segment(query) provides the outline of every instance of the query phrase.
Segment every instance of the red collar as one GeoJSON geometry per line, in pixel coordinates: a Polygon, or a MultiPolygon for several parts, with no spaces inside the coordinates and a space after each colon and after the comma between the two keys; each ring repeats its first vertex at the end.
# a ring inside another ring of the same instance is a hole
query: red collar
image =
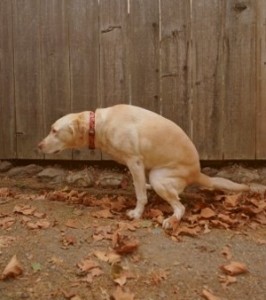
{"type": "Polygon", "coordinates": [[[90,112],[89,126],[88,139],[89,145],[89,149],[95,149],[95,114],[94,112],[90,112]]]}

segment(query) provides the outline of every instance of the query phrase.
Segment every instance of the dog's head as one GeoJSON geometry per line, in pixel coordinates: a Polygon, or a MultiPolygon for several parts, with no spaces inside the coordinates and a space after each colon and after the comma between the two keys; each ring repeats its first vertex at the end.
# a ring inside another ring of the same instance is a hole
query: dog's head
{"type": "Polygon", "coordinates": [[[41,152],[47,154],[51,154],[60,152],[65,149],[79,148],[87,145],[86,131],[88,132],[87,124],[89,124],[89,116],[89,112],[84,112],[82,113],[77,113],[69,114],[59,119],[51,126],[51,130],[47,137],[46,137],[39,143],[38,147],[41,152]],[[86,123],[86,116],[88,120],[86,123]]]}

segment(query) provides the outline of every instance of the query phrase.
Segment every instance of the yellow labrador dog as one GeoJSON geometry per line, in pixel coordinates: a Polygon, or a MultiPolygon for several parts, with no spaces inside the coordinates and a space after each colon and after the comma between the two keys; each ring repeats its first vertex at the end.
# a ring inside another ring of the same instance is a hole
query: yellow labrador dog
{"type": "MultiPolygon", "coordinates": [[[[171,121],[155,113],[139,107],[121,104],[110,107],[96,110],[95,114],[88,111],[66,115],[58,120],[52,125],[50,134],[37,146],[44,153],[56,153],[68,148],[77,148],[92,145],[110,155],[117,161],[127,166],[132,174],[137,200],[136,208],[127,213],[130,218],[137,219],[141,217],[147,202],[147,195],[146,191],[149,186],[146,182],[145,172],[149,173],[149,183],[158,195],[169,203],[172,207],[174,212],[173,216],[180,220],[184,214],[185,208],[180,202],[179,195],[185,187],[193,183],[197,183],[211,189],[220,189],[230,191],[248,191],[249,187],[243,184],[238,184],[224,178],[210,177],[201,173],[198,153],[192,142],[180,127],[171,121]]],[[[164,220],[163,227],[167,228],[171,227],[170,218],[164,220]]]]}

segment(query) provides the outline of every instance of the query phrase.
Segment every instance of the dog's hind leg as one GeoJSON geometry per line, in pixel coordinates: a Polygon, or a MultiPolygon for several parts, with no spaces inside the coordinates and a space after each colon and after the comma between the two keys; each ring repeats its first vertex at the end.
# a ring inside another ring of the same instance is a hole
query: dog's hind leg
{"type": "Polygon", "coordinates": [[[174,216],[179,222],[183,216],[185,212],[185,207],[181,204],[180,200],[179,195],[183,191],[186,186],[186,182],[182,178],[176,177],[177,176],[170,171],[172,170],[164,169],[157,169],[150,172],[150,182],[153,188],[158,195],[169,203],[173,209],[174,213],[171,217],[164,220],[163,224],[163,228],[167,229],[171,227],[170,219],[174,216]]]}
{"type": "Polygon", "coordinates": [[[142,215],[146,204],[147,202],[146,181],[144,166],[142,161],[138,158],[131,158],[127,163],[127,165],[130,171],[133,178],[133,182],[134,184],[137,201],[137,203],[135,209],[128,211],[127,215],[131,218],[135,219],[139,219],[142,215]]]}

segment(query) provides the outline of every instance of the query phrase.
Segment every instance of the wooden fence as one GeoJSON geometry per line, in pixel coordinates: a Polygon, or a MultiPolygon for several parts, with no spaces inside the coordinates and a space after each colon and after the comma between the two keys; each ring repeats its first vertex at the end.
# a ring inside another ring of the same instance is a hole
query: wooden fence
{"type": "MultiPolygon", "coordinates": [[[[266,0],[0,0],[0,158],[38,159],[45,158],[36,152],[36,145],[48,132],[51,124],[59,117],[67,113],[93,109],[119,103],[128,103],[141,106],[162,114],[178,123],[188,134],[197,146],[202,159],[266,159],[266,0]]],[[[101,153],[85,151],[64,152],[59,156],[47,156],[48,159],[102,159],[101,153]]],[[[161,137],[157,143],[164,143],[161,137]]]]}

